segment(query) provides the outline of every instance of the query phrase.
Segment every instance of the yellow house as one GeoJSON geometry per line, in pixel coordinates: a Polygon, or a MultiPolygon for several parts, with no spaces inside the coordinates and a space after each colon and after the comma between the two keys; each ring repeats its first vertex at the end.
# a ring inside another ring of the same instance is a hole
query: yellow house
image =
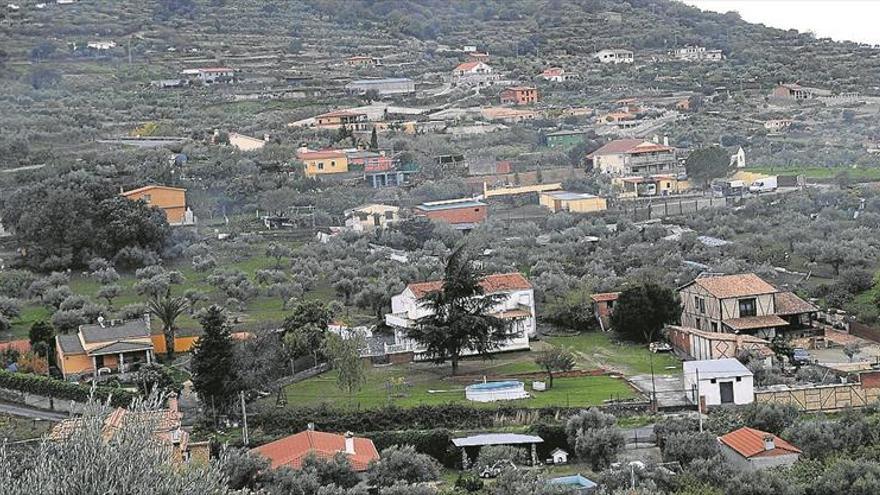
{"type": "Polygon", "coordinates": [[[195,218],[187,207],[186,202],[186,189],[159,185],[149,185],[137,189],[121,192],[123,196],[133,201],[142,200],[151,206],[155,206],[163,210],[170,225],[187,225],[195,223],[195,218]]]}
{"type": "Polygon", "coordinates": [[[317,175],[328,174],[343,173],[348,172],[348,160],[347,156],[344,152],[336,150],[326,150],[324,151],[300,151],[297,156],[303,162],[305,175],[308,177],[313,177],[317,175]]]}
{"type": "Polygon", "coordinates": [[[565,211],[577,213],[588,213],[607,210],[607,204],[605,199],[594,195],[583,193],[577,193],[565,191],[550,191],[541,193],[539,198],[540,204],[548,208],[553,212],[565,211]]]}
{"type": "Polygon", "coordinates": [[[338,110],[319,115],[315,117],[315,126],[319,128],[328,129],[338,129],[344,127],[353,131],[366,131],[369,123],[367,113],[348,110],[338,110]]]}
{"type": "Polygon", "coordinates": [[[56,355],[58,365],[65,379],[72,377],[80,377],[88,374],[97,375],[99,370],[106,369],[110,372],[124,373],[142,364],[151,364],[154,360],[154,347],[151,335],[149,316],[142,319],[118,322],[113,320],[93,325],[81,325],[75,335],[56,335],[56,355]]]}

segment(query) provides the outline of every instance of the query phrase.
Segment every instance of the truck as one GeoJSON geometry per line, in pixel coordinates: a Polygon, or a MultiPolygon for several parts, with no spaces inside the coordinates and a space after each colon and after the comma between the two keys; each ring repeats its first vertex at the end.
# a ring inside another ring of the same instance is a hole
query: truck
{"type": "Polygon", "coordinates": [[[749,188],[749,192],[756,193],[774,191],[778,188],[778,176],[770,176],[770,177],[766,177],[753,181],[749,188]]]}
{"type": "Polygon", "coordinates": [[[717,180],[712,183],[712,192],[715,197],[734,197],[741,196],[746,188],[745,183],[741,180],[717,180]]]}

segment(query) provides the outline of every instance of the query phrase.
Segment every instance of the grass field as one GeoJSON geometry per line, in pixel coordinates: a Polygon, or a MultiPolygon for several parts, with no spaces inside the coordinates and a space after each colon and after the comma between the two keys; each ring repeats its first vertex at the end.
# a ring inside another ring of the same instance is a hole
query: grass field
{"type": "Polygon", "coordinates": [[[5,440],[11,442],[40,438],[44,434],[54,425],[54,422],[28,419],[15,416],[0,414],[0,444],[5,440]]]}
{"type": "Polygon", "coordinates": [[[596,332],[590,332],[571,337],[550,337],[547,341],[553,345],[565,347],[577,353],[582,367],[587,368],[593,368],[600,367],[620,372],[626,375],[650,373],[652,359],[655,372],[669,374],[681,372],[681,365],[679,360],[670,354],[652,354],[645,345],[613,342],[608,333],[596,332]]]}
{"type": "Polygon", "coordinates": [[[860,167],[856,168],[848,167],[826,167],[804,166],[760,166],[758,167],[750,167],[744,170],[750,172],[754,172],[778,175],[802,175],[808,179],[832,179],[843,172],[846,172],[850,180],[861,181],[880,181],[880,168],[874,167],[860,167]]]}
{"type": "MultiPolygon", "coordinates": [[[[297,406],[327,404],[337,407],[374,408],[392,404],[406,407],[455,403],[465,403],[478,407],[496,408],[500,403],[474,403],[466,400],[464,389],[466,385],[443,377],[437,371],[427,370],[428,365],[418,363],[383,368],[373,367],[369,369],[366,383],[361,390],[350,397],[336,386],[336,375],[335,370],[289,386],[284,391],[289,405],[297,406]],[[389,383],[401,379],[406,380],[407,386],[390,388],[389,383]]],[[[526,389],[532,394],[532,398],[514,401],[506,401],[501,404],[528,407],[567,406],[572,407],[598,405],[608,398],[621,399],[634,397],[635,393],[624,380],[606,376],[589,376],[573,378],[556,378],[552,389],[545,392],[532,392],[528,383],[526,389]]]]}

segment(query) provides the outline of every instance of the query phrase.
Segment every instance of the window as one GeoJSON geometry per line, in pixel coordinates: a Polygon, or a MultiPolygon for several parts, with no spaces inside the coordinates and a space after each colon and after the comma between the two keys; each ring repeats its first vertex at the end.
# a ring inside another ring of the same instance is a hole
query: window
{"type": "Polygon", "coordinates": [[[331,161],[331,163],[330,161],[331,167],[335,167],[336,166],[336,162],[335,161],[331,161]]]}
{"type": "Polygon", "coordinates": [[[151,201],[151,195],[149,194],[144,194],[142,197],[142,198],[146,203],[150,203],[151,201]]]}
{"type": "Polygon", "coordinates": [[[318,170],[322,170],[324,169],[324,165],[323,162],[318,162],[317,164],[317,168],[318,170]]]}
{"type": "Polygon", "coordinates": [[[738,300],[739,310],[739,317],[757,316],[757,312],[756,299],[754,298],[747,299],[742,299],[738,300]]]}
{"type": "Polygon", "coordinates": [[[718,330],[718,323],[716,322],[711,322],[711,328],[713,332],[717,332],[718,330]]]}
{"type": "Polygon", "coordinates": [[[695,308],[699,313],[704,314],[705,314],[705,299],[697,296],[695,296],[695,308]]]}
{"type": "Polygon", "coordinates": [[[384,213],[386,221],[387,220],[393,220],[394,216],[394,212],[392,211],[387,211],[384,213]]]}
{"type": "Polygon", "coordinates": [[[701,329],[701,319],[699,318],[695,318],[695,326],[697,329],[701,329]]]}

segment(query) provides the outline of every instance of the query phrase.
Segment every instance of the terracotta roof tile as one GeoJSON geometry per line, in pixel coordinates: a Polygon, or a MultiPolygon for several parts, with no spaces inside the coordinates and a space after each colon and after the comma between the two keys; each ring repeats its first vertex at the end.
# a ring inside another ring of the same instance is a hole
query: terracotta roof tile
{"type": "Polygon", "coordinates": [[[468,61],[470,62],[465,62],[458,65],[455,69],[455,71],[469,71],[483,63],[479,61],[468,61]]]}
{"type": "Polygon", "coordinates": [[[607,293],[599,293],[593,294],[589,297],[595,302],[600,302],[615,301],[619,298],[620,292],[609,292],[607,293]]]}
{"type": "Polygon", "coordinates": [[[729,275],[720,276],[697,278],[692,283],[699,285],[715,297],[721,299],[777,293],[777,289],[753,273],[729,275]]]}
{"type": "Polygon", "coordinates": [[[764,328],[786,326],[790,323],[776,315],[764,315],[762,316],[755,316],[727,319],[723,320],[723,324],[734,330],[748,330],[764,328]]]}
{"type": "Polygon", "coordinates": [[[648,141],[637,139],[621,139],[612,141],[606,144],[592,153],[588,155],[588,158],[605,155],[626,153],[627,154],[632,154],[663,151],[673,151],[672,147],[662,145],[648,141]]]}
{"type": "Polygon", "coordinates": [[[773,434],[746,427],[744,427],[717,438],[720,442],[729,447],[741,455],[746,458],[763,457],[767,457],[792,454],[800,454],[801,450],[795,447],[786,441],[773,434]],[[764,443],[764,437],[772,437],[775,447],[770,450],[766,449],[764,443]]]}
{"type": "MultiPolygon", "coordinates": [[[[274,441],[251,450],[251,452],[259,454],[269,460],[273,469],[280,466],[301,467],[303,459],[312,453],[321,458],[331,458],[340,452],[345,452],[345,439],[343,435],[308,430],[274,441]]],[[[354,437],[354,454],[347,454],[355,471],[362,471],[366,470],[370,462],[379,459],[379,454],[373,442],[369,438],[354,437]]]]}
{"type": "MultiPolygon", "coordinates": [[[[494,274],[483,278],[481,285],[485,294],[490,294],[509,291],[520,290],[526,290],[532,288],[528,280],[520,273],[509,273],[505,274],[494,274]]],[[[413,293],[417,299],[421,299],[428,294],[442,289],[443,281],[430,281],[428,282],[412,283],[407,286],[413,293]]]]}
{"type": "Polygon", "coordinates": [[[818,311],[818,308],[812,304],[802,299],[792,292],[780,292],[776,294],[775,298],[776,315],[790,315],[814,312],[818,311]]]}

